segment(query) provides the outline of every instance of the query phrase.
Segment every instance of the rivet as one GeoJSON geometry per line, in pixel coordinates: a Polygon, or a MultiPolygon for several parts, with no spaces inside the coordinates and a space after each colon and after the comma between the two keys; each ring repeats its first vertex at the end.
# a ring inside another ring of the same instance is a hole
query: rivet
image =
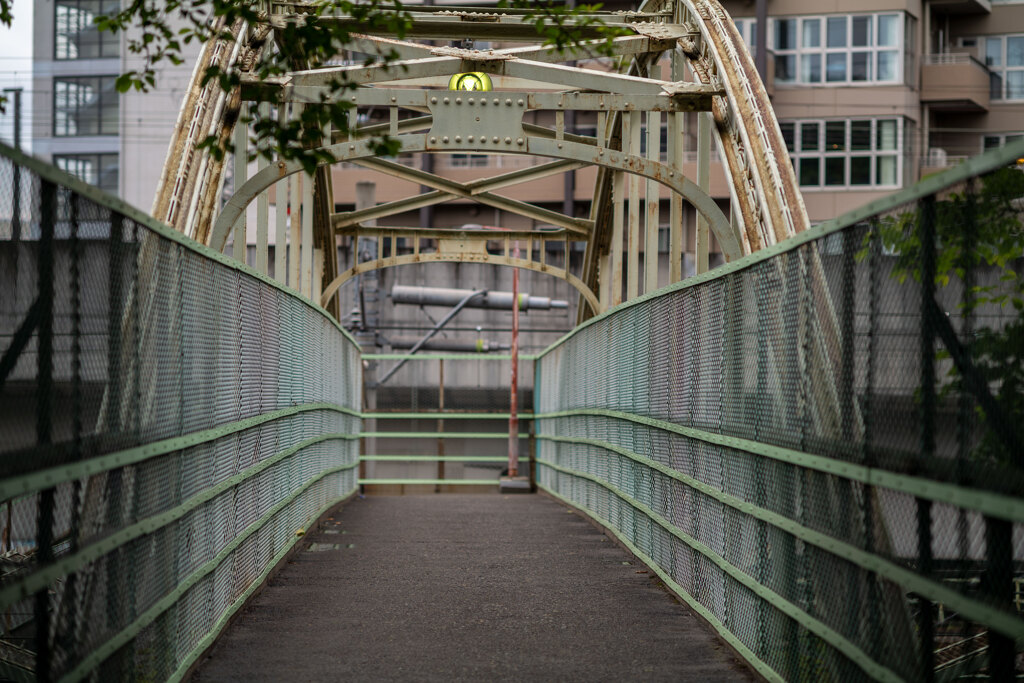
{"type": "Polygon", "coordinates": [[[431,103],[436,104],[438,100],[437,97],[431,97],[431,103]]]}
{"type": "Polygon", "coordinates": [[[558,143],[557,146],[560,150],[563,146],[562,143],[558,143]]]}
{"type": "Polygon", "coordinates": [[[512,105],[512,101],[510,98],[506,98],[505,102],[506,106],[510,106],[512,105]]]}
{"type": "Polygon", "coordinates": [[[442,141],[444,143],[448,143],[449,141],[449,137],[447,136],[443,136],[442,141]]]}
{"type": "Polygon", "coordinates": [[[512,141],[510,137],[505,137],[504,141],[506,145],[507,144],[511,144],[512,141]]]}
{"type": "Polygon", "coordinates": [[[498,143],[499,142],[499,138],[497,136],[493,136],[492,138],[492,142],[494,143],[498,143]]]}
{"type": "Polygon", "coordinates": [[[445,97],[443,101],[444,104],[449,104],[450,102],[450,98],[446,97],[445,97]]]}
{"type": "Polygon", "coordinates": [[[486,98],[481,98],[480,103],[481,106],[485,106],[487,105],[487,101],[486,98]]]}
{"type": "Polygon", "coordinates": [[[669,177],[674,177],[674,172],[672,171],[669,172],[669,177]]]}
{"type": "Polygon", "coordinates": [[[474,136],[473,135],[469,135],[468,137],[467,135],[467,141],[471,143],[473,142],[474,138],[474,136]]]}
{"type": "Polygon", "coordinates": [[[455,142],[458,143],[462,142],[461,141],[461,136],[456,136],[455,138],[455,142]]]}
{"type": "Polygon", "coordinates": [[[277,163],[279,169],[284,169],[286,165],[285,162],[281,161],[279,161],[278,164],[277,163]]]}
{"type": "Polygon", "coordinates": [[[494,98],[493,100],[493,104],[496,106],[498,106],[500,104],[500,100],[498,98],[494,98]]]}
{"type": "Polygon", "coordinates": [[[462,101],[461,97],[457,97],[459,98],[456,98],[455,103],[457,105],[461,105],[462,101]]]}
{"type": "Polygon", "coordinates": [[[517,102],[518,106],[524,106],[524,100],[522,99],[518,99],[517,102]]]}
{"type": "Polygon", "coordinates": [[[356,102],[357,98],[356,96],[352,96],[351,99],[352,102],[356,102]]]}
{"type": "Polygon", "coordinates": [[[520,137],[516,141],[518,145],[523,145],[524,143],[524,139],[520,137]]]}
{"type": "Polygon", "coordinates": [[[353,144],[349,146],[350,151],[354,151],[356,147],[354,144],[353,144]]]}
{"type": "Polygon", "coordinates": [[[472,105],[475,104],[475,99],[473,98],[469,98],[468,100],[468,104],[472,105]]]}
{"type": "Polygon", "coordinates": [[[432,144],[436,143],[437,139],[437,138],[433,136],[429,139],[432,144]]]}
{"type": "Polygon", "coordinates": [[[602,149],[601,148],[598,152],[599,156],[603,156],[604,154],[604,150],[602,149]]]}

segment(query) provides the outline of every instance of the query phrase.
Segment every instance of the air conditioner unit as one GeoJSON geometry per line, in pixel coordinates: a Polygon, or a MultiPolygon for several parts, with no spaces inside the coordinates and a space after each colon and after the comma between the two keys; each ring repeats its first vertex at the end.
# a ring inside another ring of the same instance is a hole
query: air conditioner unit
{"type": "Polygon", "coordinates": [[[947,165],[947,151],[941,148],[929,148],[927,157],[926,158],[926,165],[932,167],[943,167],[947,165]]]}

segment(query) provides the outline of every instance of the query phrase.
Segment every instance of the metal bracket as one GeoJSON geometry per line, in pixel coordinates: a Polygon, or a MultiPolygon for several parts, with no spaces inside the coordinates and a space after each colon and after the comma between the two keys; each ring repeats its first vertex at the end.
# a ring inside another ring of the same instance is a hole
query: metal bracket
{"type": "Polygon", "coordinates": [[[433,116],[433,124],[427,136],[426,150],[456,149],[471,147],[484,147],[492,153],[524,153],[526,136],[522,123],[523,115],[527,108],[528,97],[526,93],[502,92],[477,93],[458,91],[435,91],[430,93],[428,106],[433,116]]]}

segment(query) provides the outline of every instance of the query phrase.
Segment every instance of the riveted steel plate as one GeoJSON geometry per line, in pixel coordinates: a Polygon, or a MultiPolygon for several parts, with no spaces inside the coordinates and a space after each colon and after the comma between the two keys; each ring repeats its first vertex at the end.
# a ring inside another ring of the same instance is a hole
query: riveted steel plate
{"type": "Polygon", "coordinates": [[[497,153],[511,153],[525,151],[526,134],[522,125],[523,114],[527,110],[528,98],[527,93],[456,91],[430,91],[428,106],[434,118],[432,127],[426,137],[427,149],[433,150],[454,149],[480,149],[497,153]]]}

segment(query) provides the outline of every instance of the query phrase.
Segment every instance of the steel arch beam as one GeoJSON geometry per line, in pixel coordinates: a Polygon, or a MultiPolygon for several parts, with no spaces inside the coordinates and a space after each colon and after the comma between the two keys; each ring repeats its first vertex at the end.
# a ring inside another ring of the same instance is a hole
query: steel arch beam
{"type": "MultiPolygon", "coordinates": [[[[743,249],[728,220],[715,201],[678,170],[658,162],[612,150],[565,140],[552,140],[530,136],[523,139],[523,150],[500,149],[501,154],[528,154],[583,162],[648,177],[669,188],[689,201],[701,215],[706,218],[719,241],[727,258],[734,259],[743,255],[743,249]]],[[[219,251],[223,249],[230,229],[251,201],[274,183],[301,170],[301,163],[283,161],[267,167],[255,174],[239,188],[218,217],[211,236],[210,246],[219,251]]],[[[408,134],[397,136],[404,152],[469,152],[496,153],[495,148],[467,142],[440,147],[433,143],[428,145],[428,134],[408,134]]],[[[374,156],[368,142],[355,140],[321,148],[332,155],[337,162],[350,161],[374,156]]]]}

